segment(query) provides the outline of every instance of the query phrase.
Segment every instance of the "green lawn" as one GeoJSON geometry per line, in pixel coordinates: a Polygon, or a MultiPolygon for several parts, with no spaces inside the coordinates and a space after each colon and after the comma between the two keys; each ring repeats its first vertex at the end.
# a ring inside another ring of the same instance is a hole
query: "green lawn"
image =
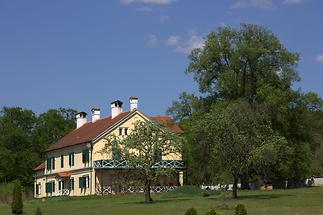
{"type": "MultiPolygon", "coordinates": [[[[121,215],[125,214],[138,215],[184,215],[187,208],[194,207],[198,210],[199,214],[203,214],[211,207],[215,208],[218,213],[224,215],[233,214],[233,208],[239,203],[244,203],[250,215],[285,215],[290,214],[294,215],[309,214],[313,215],[323,214],[323,188],[305,188],[301,189],[283,190],[261,191],[239,191],[239,200],[227,200],[229,207],[228,211],[219,207],[223,202],[223,194],[214,192],[208,197],[202,197],[199,191],[194,189],[187,191],[187,189],[182,192],[177,191],[170,193],[152,195],[155,203],[148,205],[142,203],[143,195],[109,196],[93,196],[85,197],[49,198],[44,201],[38,200],[32,200],[24,203],[24,208],[25,214],[33,214],[38,205],[41,209],[44,215],[58,214],[61,215],[67,214],[74,215],[86,214],[93,215],[112,214],[121,215]]],[[[10,214],[10,206],[0,204],[0,215],[10,214]]]]}

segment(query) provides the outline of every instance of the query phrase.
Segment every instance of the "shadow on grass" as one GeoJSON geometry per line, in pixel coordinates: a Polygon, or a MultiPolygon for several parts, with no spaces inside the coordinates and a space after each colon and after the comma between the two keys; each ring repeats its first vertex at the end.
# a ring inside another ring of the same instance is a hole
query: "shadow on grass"
{"type": "Polygon", "coordinates": [[[260,194],[244,195],[238,196],[237,200],[242,200],[247,199],[256,200],[273,199],[275,199],[285,197],[290,197],[295,195],[287,194],[278,194],[272,193],[270,194],[260,194]]]}
{"type": "Polygon", "coordinates": [[[153,202],[152,203],[148,203],[148,204],[143,201],[139,201],[127,202],[123,202],[119,204],[139,204],[150,205],[162,203],[177,202],[179,202],[191,200],[190,198],[180,198],[178,199],[161,199],[153,200],[153,202]]]}

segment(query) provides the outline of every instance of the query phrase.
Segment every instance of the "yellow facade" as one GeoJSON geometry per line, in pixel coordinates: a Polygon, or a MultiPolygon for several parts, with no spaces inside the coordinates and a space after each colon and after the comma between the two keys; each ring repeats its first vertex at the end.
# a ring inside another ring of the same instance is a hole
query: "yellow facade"
{"type": "MultiPolygon", "coordinates": [[[[38,198],[53,196],[68,195],[72,196],[95,195],[99,189],[102,189],[102,184],[112,184],[112,179],[114,176],[114,170],[96,170],[93,166],[93,161],[104,160],[108,160],[112,159],[112,153],[99,153],[104,148],[106,141],[105,139],[111,135],[115,135],[123,138],[127,136],[125,134],[119,135],[119,128],[128,128],[128,135],[133,128],[136,121],[141,120],[149,120],[145,116],[136,110],[129,113],[126,117],[104,132],[96,139],[89,143],[84,143],[47,152],[45,157],[54,158],[55,169],[47,170],[47,159],[45,162],[45,170],[40,170],[36,172],[34,181],[35,187],[35,197],[38,198]],[[82,160],[82,151],[89,149],[89,161],[84,163],[82,160]],[[54,184],[55,190],[46,193],[46,184],[51,182],[54,184]],[[86,177],[86,187],[80,189],[80,177],[86,177]],[[70,165],[70,161],[69,157],[71,153],[74,153],[74,165],[70,165]],[[73,188],[71,190],[71,179],[74,179],[73,188]],[[60,174],[68,174],[62,177],[60,174]]],[[[172,154],[163,157],[163,160],[181,160],[181,154],[172,154]]],[[[181,186],[183,184],[182,173],[178,174],[178,180],[181,186]]]]}

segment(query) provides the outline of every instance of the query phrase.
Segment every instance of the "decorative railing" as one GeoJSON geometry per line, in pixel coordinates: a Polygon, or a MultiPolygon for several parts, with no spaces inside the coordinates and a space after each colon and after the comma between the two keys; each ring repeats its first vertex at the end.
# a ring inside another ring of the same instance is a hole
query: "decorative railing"
{"type": "Polygon", "coordinates": [[[70,194],[70,190],[68,189],[61,189],[63,190],[58,190],[58,193],[57,191],[56,196],[68,196],[70,194]]]}
{"type": "MultiPolygon", "coordinates": [[[[125,169],[130,168],[127,161],[123,160],[124,161],[112,160],[96,160],[98,161],[94,161],[93,164],[94,169],[125,169]]],[[[166,168],[185,169],[186,167],[185,162],[182,160],[162,160],[160,161],[155,163],[152,167],[153,168],[166,168]]]]}
{"type": "MultiPolygon", "coordinates": [[[[178,188],[178,186],[151,186],[151,193],[157,193],[168,192],[174,189],[178,188]]],[[[144,191],[144,187],[138,187],[130,186],[132,187],[127,187],[121,188],[119,192],[122,193],[143,193],[144,191]]],[[[104,195],[113,194],[116,193],[113,191],[111,186],[103,186],[105,187],[101,187],[97,188],[96,193],[96,194],[100,195],[104,195]]]]}

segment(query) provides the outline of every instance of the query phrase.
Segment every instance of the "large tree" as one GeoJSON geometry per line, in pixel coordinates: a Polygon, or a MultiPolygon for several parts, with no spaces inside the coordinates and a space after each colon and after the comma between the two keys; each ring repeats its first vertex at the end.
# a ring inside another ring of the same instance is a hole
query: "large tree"
{"type": "MultiPolygon", "coordinates": [[[[241,99],[247,100],[254,108],[261,106],[265,111],[270,121],[271,129],[278,134],[286,138],[286,145],[291,148],[289,157],[280,157],[285,166],[273,166],[273,172],[269,178],[280,181],[290,180],[298,183],[311,175],[311,165],[313,154],[318,160],[320,156],[316,151],[320,146],[322,139],[323,118],[322,113],[322,100],[314,93],[303,93],[299,90],[293,90],[292,85],[301,79],[295,69],[299,60],[299,55],[286,49],[276,36],[269,30],[257,25],[244,24],[238,29],[227,27],[221,27],[215,32],[211,32],[205,39],[203,48],[194,49],[189,56],[190,62],[186,72],[193,75],[198,84],[201,95],[199,97],[185,93],[180,96],[180,101],[173,102],[173,106],[167,112],[179,120],[188,141],[184,151],[190,151],[187,155],[189,172],[194,179],[198,179],[196,183],[210,183],[215,175],[207,175],[206,169],[212,169],[212,167],[200,168],[200,161],[205,165],[210,165],[206,160],[202,149],[210,149],[210,141],[199,131],[193,128],[205,114],[209,113],[215,103],[224,102],[234,102],[241,99]],[[198,175],[206,175],[202,180],[198,175]]],[[[240,178],[247,178],[243,184],[248,184],[248,174],[240,178]]],[[[315,165],[316,172],[321,167],[315,165]]],[[[208,150],[208,154],[213,153],[208,150]]]]}
{"type": "Polygon", "coordinates": [[[181,144],[181,138],[176,134],[169,130],[166,125],[161,125],[148,121],[139,121],[134,124],[134,127],[126,138],[121,139],[116,136],[107,137],[107,143],[104,149],[99,153],[110,153],[117,152],[118,156],[115,156],[120,160],[127,161],[128,169],[132,175],[132,179],[144,185],[145,198],[145,202],[148,203],[152,202],[150,191],[151,184],[156,180],[159,175],[172,174],[176,169],[164,168],[157,168],[153,165],[162,160],[162,156],[166,156],[176,154],[180,156],[181,144]]]}

